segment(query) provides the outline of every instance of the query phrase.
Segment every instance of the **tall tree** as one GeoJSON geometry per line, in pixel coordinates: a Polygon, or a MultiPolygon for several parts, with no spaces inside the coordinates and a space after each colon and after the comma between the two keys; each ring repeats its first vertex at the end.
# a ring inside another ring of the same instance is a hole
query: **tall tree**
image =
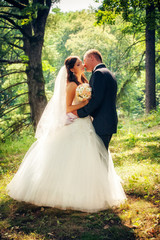
{"type": "Polygon", "coordinates": [[[151,110],[156,109],[156,104],[155,79],[155,8],[154,3],[149,4],[151,5],[146,6],[146,29],[145,33],[146,37],[146,96],[145,103],[146,107],[146,111],[148,114],[151,110]]]}
{"type": "Polygon", "coordinates": [[[100,24],[104,24],[105,22],[110,23],[114,23],[115,18],[118,14],[122,14],[124,20],[131,23],[130,27],[134,33],[140,31],[145,28],[146,50],[146,98],[145,103],[146,107],[146,111],[148,114],[151,110],[156,109],[156,105],[155,82],[155,30],[157,29],[160,13],[160,0],[139,0],[135,1],[127,0],[103,0],[103,4],[97,14],[97,22],[100,24]]]}
{"type": "Polygon", "coordinates": [[[52,3],[59,1],[57,0],[8,0],[1,0],[0,9],[0,17],[1,21],[7,23],[8,32],[15,31],[19,31],[19,36],[14,37],[13,39],[7,40],[9,45],[11,45],[18,49],[21,49],[24,53],[26,57],[20,56],[13,60],[11,55],[9,59],[1,58],[0,61],[2,63],[6,63],[10,64],[15,63],[26,63],[26,70],[28,89],[28,95],[31,112],[31,116],[34,128],[36,128],[37,124],[44,109],[46,105],[47,101],[45,93],[44,79],[42,69],[42,62],[41,58],[42,54],[42,50],[44,39],[44,35],[46,22],[52,3]],[[15,39],[20,41],[19,44],[15,44],[15,39]]]}

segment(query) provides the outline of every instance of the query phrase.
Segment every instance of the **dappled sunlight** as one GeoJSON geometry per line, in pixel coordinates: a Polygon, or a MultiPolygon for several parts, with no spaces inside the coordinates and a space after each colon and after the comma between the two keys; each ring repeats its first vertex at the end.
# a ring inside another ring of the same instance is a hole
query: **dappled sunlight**
{"type": "MultiPolygon", "coordinates": [[[[159,172],[160,168],[159,167],[158,169],[156,164],[151,164],[146,162],[146,163],[137,164],[133,164],[127,165],[124,167],[117,167],[116,170],[118,174],[122,177],[125,190],[128,194],[134,194],[138,196],[144,196],[142,197],[148,196],[154,194],[156,186],[157,186],[158,182],[160,182],[160,177],[159,172]]],[[[156,197],[155,200],[156,202],[156,197]]]]}
{"type": "Polygon", "coordinates": [[[149,130],[144,129],[142,124],[141,129],[138,133],[134,132],[134,130],[135,126],[133,125],[132,134],[131,132],[127,133],[123,132],[126,127],[126,125],[122,128],[121,132],[114,136],[111,142],[110,150],[112,154],[113,160],[115,164],[115,166],[120,166],[124,164],[125,166],[126,162],[133,163],[140,162],[148,160],[152,162],[153,163],[159,163],[160,161],[160,132],[154,131],[155,127],[153,127],[153,130],[149,132],[145,132],[149,130]]]}
{"type": "MultiPolygon", "coordinates": [[[[139,122],[133,121],[129,131],[126,119],[125,124],[117,134],[113,136],[110,146],[111,153],[117,173],[122,178],[122,184],[127,195],[127,201],[119,207],[92,214],[69,210],[65,211],[53,208],[45,207],[39,207],[21,202],[16,201],[12,199],[7,195],[6,188],[19,166],[26,151],[34,140],[34,136],[30,136],[27,140],[27,133],[13,141],[9,141],[1,147],[5,149],[1,157],[3,165],[1,167],[2,172],[1,181],[1,198],[0,213],[1,223],[0,228],[4,239],[23,239],[30,240],[57,239],[69,240],[67,239],[88,240],[106,239],[121,240],[127,239],[131,240],[138,239],[159,239],[159,224],[160,188],[160,158],[159,154],[160,140],[160,133],[155,131],[155,126],[148,131],[148,127],[144,126],[144,122],[139,120],[139,122]],[[137,132],[137,124],[139,124],[137,132]]],[[[152,119],[156,122],[155,118],[152,119]]]]}
{"type": "Polygon", "coordinates": [[[136,198],[134,197],[129,197],[128,199],[128,203],[125,205],[121,207],[120,218],[124,221],[127,226],[131,227],[131,226],[135,229],[135,233],[140,233],[137,235],[143,239],[148,239],[148,237],[156,237],[159,232],[160,228],[159,227],[159,221],[160,219],[158,207],[153,203],[144,199],[139,198],[141,197],[136,198]]]}

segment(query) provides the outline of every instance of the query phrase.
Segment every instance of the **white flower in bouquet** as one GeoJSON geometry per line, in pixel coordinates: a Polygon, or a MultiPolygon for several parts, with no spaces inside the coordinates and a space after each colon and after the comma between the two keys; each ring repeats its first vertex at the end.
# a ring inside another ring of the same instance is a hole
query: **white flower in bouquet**
{"type": "Polygon", "coordinates": [[[79,85],[76,89],[76,95],[79,101],[81,101],[89,99],[91,96],[91,92],[92,90],[89,84],[87,83],[83,83],[79,85]]]}

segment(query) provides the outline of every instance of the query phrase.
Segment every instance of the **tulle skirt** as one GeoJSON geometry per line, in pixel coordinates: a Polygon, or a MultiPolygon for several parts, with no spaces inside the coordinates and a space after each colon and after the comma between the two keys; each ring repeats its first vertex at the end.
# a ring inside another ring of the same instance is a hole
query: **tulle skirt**
{"type": "Polygon", "coordinates": [[[109,151],[107,151],[101,139],[96,134],[89,117],[87,117],[82,119],[78,118],[71,124],[65,126],[55,133],[47,136],[36,141],[31,147],[25,156],[17,172],[7,187],[9,196],[19,201],[23,201],[40,206],[48,206],[63,209],[71,209],[89,212],[94,212],[116,206],[124,202],[126,197],[119,178],[115,171],[111,155],[109,151]]]}

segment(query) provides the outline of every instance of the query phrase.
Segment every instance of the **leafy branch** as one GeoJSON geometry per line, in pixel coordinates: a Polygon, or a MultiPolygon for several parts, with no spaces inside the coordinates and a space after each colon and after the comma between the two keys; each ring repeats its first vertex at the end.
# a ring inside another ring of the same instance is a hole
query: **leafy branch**
{"type": "Polygon", "coordinates": [[[22,81],[24,82],[21,82],[11,85],[10,86],[6,88],[1,91],[0,90],[0,94],[9,89],[18,85],[23,84],[28,82],[26,81],[22,81]]]}
{"type": "Polygon", "coordinates": [[[27,16],[20,15],[7,12],[3,11],[0,11],[0,14],[5,14],[9,15],[9,16],[20,20],[21,19],[25,19],[27,16]]]}
{"type": "Polygon", "coordinates": [[[24,31],[22,27],[21,28],[18,24],[14,23],[16,22],[14,21],[10,18],[7,16],[3,14],[0,14],[0,18],[2,18],[6,20],[10,23],[17,29],[25,36],[28,37],[28,34],[27,36],[26,31],[24,31]]]}
{"type": "Polygon", "coordinates": [[[0,78],[6,77],[6,76],[18,73],[26,73],[24,72],[26,71],[23,70],[19,71],[9,72],[0,76],[0,78]]]}
{"type": "Polygon", "coordinates": [[[7,2],[12,5],[14,6],[12,7],[16,7],[22,10],[23,9],[27,6],[26,5],[17,1],[13,0],[5,0],[5,2],[7,2]]]}
{"type": "Polygon", "coordinates": [[[119,100],[123,94],[123,93],[125,89],[129,82],[130,83],[132,80],[132,78],[137,71],[137,69],[140,69],[140,66],[143,60],[145,53],[145,51],[144,51],[138,64],[134,69],[134,70],[131,76],[129,77],[131,78],[127,78],[125,82],[124,81],[120,89],[117,94],[117,99],[119,100]]]}
{"type": "Polygon", "coordinates": [[[25,103],[23,103],[14,105],[14,107],[10,110],[9,110],[1,115],[0,114],[0,118],[4,116],[18,108],[25,105],[29,105],[29,102],[25,103]]]}
{"type": "Polygon", "coordinates": [[[28,61],[23,61],[19,59],[15,60],[10,60],[0,59],[0,63],[4,63],[13,64],[26,63],[28,63],[28,61]]]}
{"type": "Polygon", "coordinates": [[[27,93],[29,92],[26,92],[19,94],[12,98],[12,97],[8,99],[4,102],[3,103],[4,106],[6,106],[19,97],[23,95],[29,94],[27,93]]]}
{"type": "MultiPolygon", "coordinates": [[[[27,117],[15,122],[12,124],[6,129],[2,132],[2,134],[6,133],[8,130],[13,129],[10,133],[9,131],[9,134],[6,135],[6,138],[15,132],[16,132],[21,129],[25,127],[27,127],[31,125],[31,122],[29,120],[30,120],[30,116],[29,117],[27,117]],[[30,122],[29,123],[25,123],[28,121],[30,122]]],[[[29,114],[30,115],[29,112],[27,115],[29,114]]]]}

